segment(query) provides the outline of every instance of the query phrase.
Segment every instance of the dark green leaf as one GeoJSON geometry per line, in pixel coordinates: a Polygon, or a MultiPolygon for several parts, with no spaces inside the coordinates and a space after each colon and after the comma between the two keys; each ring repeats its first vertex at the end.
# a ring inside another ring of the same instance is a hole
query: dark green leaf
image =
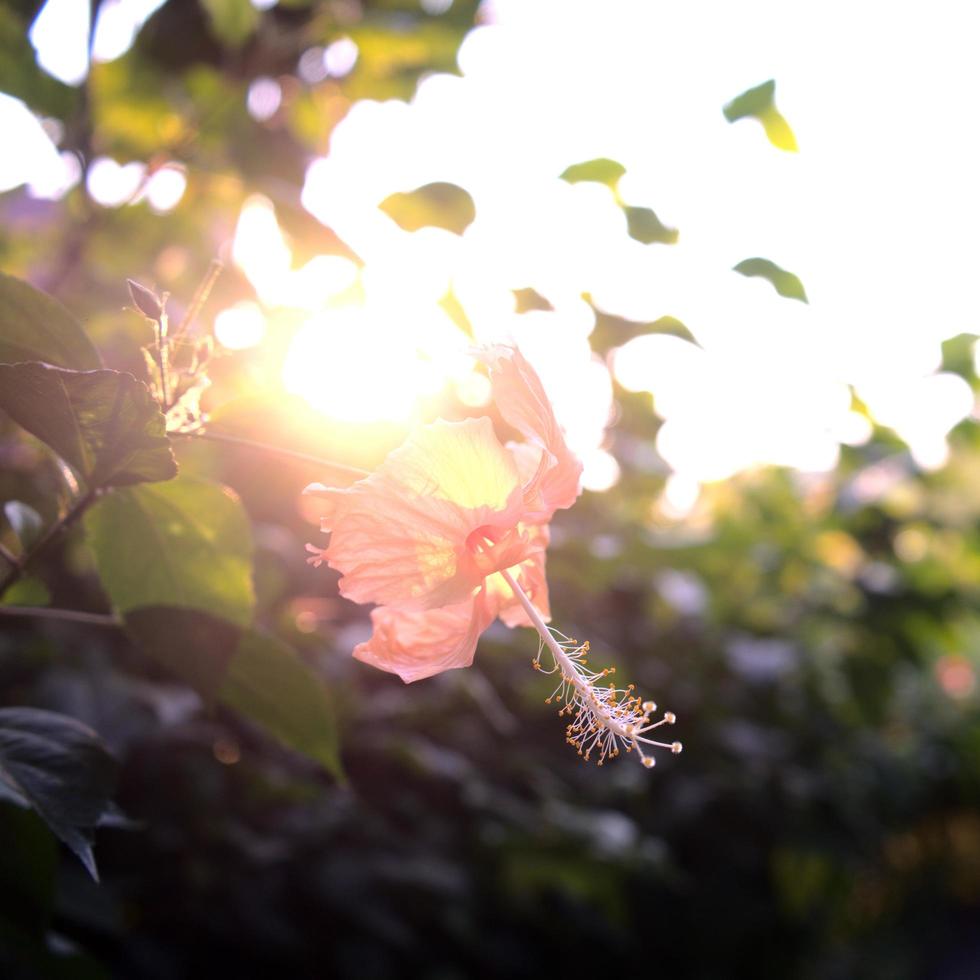
{"type": "Polygon", "coordinates": [[[266,729],[288,747],[307,755],[336,775],[340,776],[340,763],[332,710],[323,684],[317,676],[296,654],[292,649],[273,637],[252,631],[243,635],[219,692],[220,700],[266,729]]]}
{"type": "Polygon", "coordinates": [[[0,366],[0,406],[20,425],[47,444],[77,471],[90,487],[117,486],[172,479],[178,469],[165,432],[164,418],[145,384],[128,374],[107,369],[79,372],[34,362],[0,366]]]}
{"type": "Polygon", "coordinates": [[[144,606],[171,606],[205,611],[243,627],[251,624],[254,602],[251,574],[252,545],[249,520],[234,493],[214,483],[183,477],[171,482],[127,488],[101,498],[85,515],[84,522],[102,582],[115,609],[125,613],[144,606]]]}
{"type": "Polygon", "coordinates": [[[197,610],[160,605],[134,608],[126,612],[124,619],[126,630],[145,653],[196,689],[208,702],[216,700],[240,636],[240,629],[233,624],[197,610]]]}
{"type": "Polygon", "coordinates": [[[3,798],[35,810],[56,836],[72,849],[94,879],[98,878],[92,850],[93,834],[109,804],[115,781],[116,764],[95,732],[73,719],[56,713],[30,708],[2,708],[0,712],[0,782],[3,798]]]}
{"type": "Polygon", "coordinates": [[[411,192],[392,194],[378,206],[405,230],[411,232],[427,226],[442,228],[460,235],[475,219],[475,206],[471,197],[463,188],[451,183],[437,182],[422,186],[411,192]]]}
{"type": "Polygon", "coordinates": [[[95,348],[77,322],[60,303],[22,280],[0,273],[0,363],[15,363],[25,361],[41,361],[63,367],[79,370],[91,370],[101,367],[101,360],[95,348]]]}
{"type": "Polygon", "coordinates": [[[771,283],[779,295],[799,300],[805,303],[808,302],[802,282],[797,276],[783,269],[769,260],[761,258],[751,258],[742,261],[734,267],[734,271],[748,277],[762,277],[771,283]]]}
{"type": "Polygon", "coordinates": [[[286,746],[304,754],[338,776],[340,772],[336,734],[330,701],[320,679],[289,647],[272,637],[252,630],[243,631],[229,623],[202,612],[180,608],[149,607],[132,610],[125,615],[126,630],[151,657],[198,690],[209,701],[220,701],[269,733],[286,746]]]}
{"type": "Polygon", "coordinates": [[[4,515],[18,539],[23,551],[27,550],[39,537],[43,528],[43,518],[32,508],[23,502],[12,500],[4,504],[4,515]]]}
{"type": "Polygon", "coordinates": [[[760,85],[750,89],[738,96],[722,108],[725,118],[730,122],[749,117],[757,119],[762,125],[770,142],[779,149],[795,152],[798,148],[794,134],[789,124],[776,107],[774,98],[775,92],[775,80],[769,80],[760,85]]]}
{"type": "Polygon", "coordinates": [[[41,940],[48,929],[52,904],[55,892],[55,878],[58,858],[56,841],[37,815],[24,807],[18,798],[14,806],[0,805],[0,838],[5,844],[0,851],[0,919],[8,928],[15,927],[22,936],[41,940]]]}
{"type": "Polygon", "coordinates": [[[633,207],[627,206],[623,209],[627,217],[628,231],[631,237],[645,244],[655,243],[672,244],[677,242],[679,235],[678,231],[663,224],[653,210],[645,207],[633,207]]]}
{"type": "Polygon", "coordinates": [[[261,17],[260,11],[252,4],[251,0],[201,0],[210,20],[212,30],[217,39],[229,47],[236,48],[242,45],[254,32],[257,27],[261,17]]]}
{"type": "Polygon", "coordinates": [[[571,184],[585,181],[601,183],[614,190],[620,179],[626,173],[626,169],[619,163],[607,158],[598,158],[593,160],[571,165],[559,176],[571,184]]]}

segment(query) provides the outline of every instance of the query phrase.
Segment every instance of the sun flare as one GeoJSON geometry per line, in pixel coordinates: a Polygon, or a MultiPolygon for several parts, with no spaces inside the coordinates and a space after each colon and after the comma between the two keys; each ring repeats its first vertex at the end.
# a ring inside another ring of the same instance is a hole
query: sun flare
{"type": "Polygon", "coordinates": [[[292,341],[283,366],[283,383],[287,390],[303,397],[315,408],[331,418],[349,422],[411,422],[421,398],[437,394],[445,381],[442,372],[407,341],[375,321],[365,308],[353,307],[312,316],[297,332],[292,341]]]}

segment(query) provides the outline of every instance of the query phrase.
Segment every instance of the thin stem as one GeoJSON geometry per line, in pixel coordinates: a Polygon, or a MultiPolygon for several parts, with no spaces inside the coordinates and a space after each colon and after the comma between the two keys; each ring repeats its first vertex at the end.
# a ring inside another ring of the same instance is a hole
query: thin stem
{"type": "Polygon", "coordinates": [[[191,432],[171,431],[166,434],[172,437],[193,438],[225,443],[293,459],[333,470],[355,478],[360,479],[370,475],[369,471],[304,453],[269,444],[262,443],[209,430],[205,431],[196,430],[191,432]]]}
{"type": "Polygon", "coordinates": [[[16,567],[19,563],[18,557],[11,552],[7,547],[0,543],[0,556],[12,566],[16,567]]]}
{"type": "Polygon", "coordinates": [[[122,625],[122,621],[114,615],[45,607],[0,606],[0,617],[27,618],[41,618],[53,620],[74,622],[103,627],[117,627],[122,625]]]}
{"type": "Polygon", "coordinates": [[[173,334],[173,340],[178,340],[191,325],[207,300],[214,285],[224,268],[223,263],[219,260],[213,259],[205,276],[199,284],[183,317],[173,334]]]}
{"type": "Polygon", "coordinates": [[[99,491],[92,489],[79,498],[67,513],[48,528],[46,532],[31,549],[13,563],[12,567],[0,582],[0,599],[9,588],[22,577],[29,565],[45,550],[52,540],[75,523],[95,500],[99,491]]]}
{"type": "Polygon", "coordinates": [[[160,376],[162,403],[165,407],[170,407],[168,391],[168,341],[167,336],[168,322],[166,313],[162,313],[156,322],[158,360],[160,376]]]}

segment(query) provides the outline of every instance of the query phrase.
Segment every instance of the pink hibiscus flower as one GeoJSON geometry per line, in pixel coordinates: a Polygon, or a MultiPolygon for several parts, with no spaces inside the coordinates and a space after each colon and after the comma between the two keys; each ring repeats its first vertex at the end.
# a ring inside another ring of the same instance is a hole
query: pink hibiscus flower
{"type": "Polygon", "coordinates": [[[374,603],[372,636],[354,649],[354,657],[411,682],[472,663],[479,637],[498,616],[507,626],[533,626],[542,638],[535,667],[547,647],[562,681],[554,695],[572,717],[567,737],[587,759],[594,750],[601,761],[625,746],[652,764],[652,758],[643,754],[640,743],[681,750],[679,744],[654,743],[643,735],[653,727],[674,722],[672,714],[653,724],[648,719],[655,706],[613,686],[597,686],[611,671],[591,672],[585,659],[589,644],[581,646],[546,626],[549,607],[545,570],[548,524],[557,509],[571,507],[580,492],[581,464],[570,451],[537,373],[516,348],[500,346],[483,350],[480,355],[489,368],[493,400],[504,420],[525,438],[523,442],[500,443],[489,417],[453,422],[440,420],[420,427],[370,475],[343,490],[315,484],[306,490],[328,502],[321,528],[332,536],[326,549],[309,546],[313,565],[325,563],[341,573],[340,594],[358,603],[374,603]]]}

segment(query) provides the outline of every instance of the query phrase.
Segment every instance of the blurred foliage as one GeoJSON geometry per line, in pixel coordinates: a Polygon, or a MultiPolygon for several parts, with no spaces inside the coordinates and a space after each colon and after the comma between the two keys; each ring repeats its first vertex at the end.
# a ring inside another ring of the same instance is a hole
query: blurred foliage
{"type": "Polygon", "coordinates": [[[663,224],[652,208],[627,205],[619,195],[618,184],[627,171],[620,163],[606,158],[599,158],[568,166],[559,176],[570,183],[593,182],[605,185],[611,190],[618,205],[622,208],[627,220],[627,229],[630,236],[644,244],[651,244],[657,242],[664,244],[675,244],[679,238],[679,231],[663,224]]]}
{"type": "Polygon", "coordinates": [[[795,136],[788,122],[775,106],[775,80],[769,80],[744,92],[724,106],[723,111],[726,119],[731,123],[744,118],[754,118],[760,122],[767,138],[773,146],[788,152],[796,152],[798,148],[795,136]]]}
{"type": "Polygon", "coordinates": [[[750,258],[740,262],[733,267],[735,271],[749,277],[758,277],[763,278],[770,282],[779,295],[807,302],[807,298],[803,284],[796,275],[785,270],[769,260],[758,258],[750,258]]]}
{"type": "MultiPolygon", "coordinates": [[[[0,802],[0,970],[13,977],[539,977],[557,971],[654,969],[682,977],[960,978],[979,974],[980,852],[980,501],[980,444],[971,422],[954,431],[950,465],[923,475],[887,429],[845,454],[837,472],[817,478],[764,469],[710,487],[684,522],[659,505],[665,478],[648,397],[619,392],[613,448],[624,477],[608,494],[589,494],[555,522],[549,569],[555,619],[678,715],[686,752],[649,773],[625,760],[600,770],[583,766],[565,744],[543,680],[530,669],[533,638],[497,625],[482,640],[475,666],[408,687],[349,658],[366,629],[365,611],[338,598],[333,576],[306,566],[302,547],[316,532],[296,504],[298,491],[322,471],[296,458],[269,464],[247,447],[176,441],[180,478],[111,491],[4,598],[125,618],[126,630],[8,617],[0,631],[0,704],[56,711],[95,730],[119,762],[117,805],[131,822],[96,832],[101,886],[56,845],[35,812],[0,802]],[[335,723],[347,782],[339,782],[335,723]]],[[[269,196],[300,257],[349,250],[299,206],[303,169],[355,98],[407,98],[426,71],[449,70],[476,6],[459,0],[438,16],[409,1],[295,0],[260,13],[243,0],[169,0],[144,26],[133,49],[72,90],[40,73],[24,35],[38,4],[0,3],[0,87],[63,124],[63,144],[87,164],[97,154],[184,166],[189,184],[179,207],[159,215],[145,202],[103,209],[77,187],[59,202],[35,201],[19,190],[0,196],[0,264],[51,293],[82,322],[110,377],[150,380],[141,352],[153,332],[127,305],[127,277],[173,294],[168,309],[178,323],[210,261],[230,240],[242,202],[254,191],[269,196]],[[350,76],[306,81],[297,70],[304,53],[347,35],[361,54],[350,76]],[[262,123],[246,111],[247,86],[259,76],[279,79],[283,104],[262,123]]],[[[278,367],[275,335],[263,362],[251,352],[227,353],[214,363],[212,401],[227,431],[329,457],[358,440],[307,422],[296,406],[269,406],[253,394],[278,367]]],[[[37,528],[63,518],[72,494],[55,456],[6,416],[0,419],[0,545],[20,556],[37,528]]],[[[727,118],[758,117],[776,146],[793,142],[767,83],[729,104],[727,118]]],[[[591,341],[600,354],[645,331],[688,334],[677,320],[638,325],[601,314],[591,341]]],[[[616,185],[623,169],[609,160],[569,166],[564,178],[616,185]]],[[[969,338],[947,344],[946,363],[976,386],[969,338]]],[[[208,310],[250,294],[242,276],[227,269],[208,310]]],[[[75,352],[33,347],[28,357],[85,369],[75,352]]],[[[630,220],[633,236],[659,242],[653,211],[630,220]]],[[[401,434],[378,429],[364,443],[378,459],[401,434]]],[[[516,290],[523,310],[543,308],[533,289],[516,290]]]]}
{"type": "Polygon", "coordinates": [[[406,231],[415,231],[425,227],[438,227],[461,235],[475,218],[475,206],[468,192],[454,184],[441,182],[425,185],[407,193],[392,194],[377,206],[406,231]]]}

